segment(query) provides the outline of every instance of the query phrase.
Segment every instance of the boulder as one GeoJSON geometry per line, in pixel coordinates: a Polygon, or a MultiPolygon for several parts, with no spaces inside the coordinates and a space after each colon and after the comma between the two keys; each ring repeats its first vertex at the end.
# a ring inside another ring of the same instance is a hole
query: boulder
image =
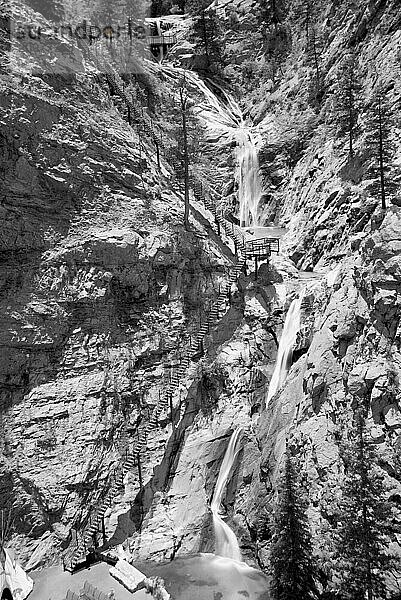
{"type": "Polygon", "coordinates": [[[145,587],[146,576],[132,565],[123,559],[119,559],[115,566],[110,569],[110,575],[114,578],[132,593],[134,593],[139,590],[145,587]]]}

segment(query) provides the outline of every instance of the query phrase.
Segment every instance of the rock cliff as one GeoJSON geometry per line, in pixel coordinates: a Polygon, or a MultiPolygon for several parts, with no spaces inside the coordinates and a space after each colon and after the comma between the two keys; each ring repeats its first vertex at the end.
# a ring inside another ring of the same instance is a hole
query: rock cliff
{"type": "MultiPolygon", "coordinates": [[[[359,404],[369,401],[369,430],[377,446],[390,500],[397,512],[387,544],[401,552],[401,480],[396,456],[401,446],[400,378],[401,362],[401,233],[399,192],[383,211],[370,191],[364,135],[359,136],[353,158],[347,153],[346,140],[338,137],[331,107],[336,76],[348,51],[356,48],[365,107],[370,102],[379,70],[394,117],[400,115],[400,15],[397,1],[361,1],[316,3],[317,26],[324,32],[319,55],[322,90],[317,104],[310,101],[313,70],[302,45],[302,25],[295,12],[289,16],[293,37],[273,78],[264,51],[267,27],[261,29],[255,2],[234,2],[226,17],[226,89],[239,93],[243,122],[220,90],[214,99],[192,79],[192,94],[205,94],[198,114],[206,129],[206,151],[212,164],[207,179],[219,183],[223,205],[236,211],[235,145],[239,128],[251,127],[257,145],[263,177],[262,224],[274,223],[287,227],[279,255],[255,272],[242,273],[205,341],[206,355],[192,362],[172,402],[181,419],[173,427],[168,411],[161,415],[141,457],[142,468],[125,476],[124,489],[107,511],[105,528],[112,545],[123,543],[134,560],[165,560],[214,548],[209,505],[229,436],[235,427],[244,427],[243,446],[226,494],[225,507],[247,563],[268,568],[269,536],[265,530],[274,506],[279,471],[286,444],[302,459],[304,488],[308,490],[315,553],[323,558],[324,535],[344,472],[338,449],[341,430],[359,404]],[[266,397],[288,302],[303,289],[302,326],[288,379],[267,406],[266,397]]],[[[70,541],[70,531],[99,503],[111,470],[144,424],[209,311],[235,262],[233,242],[215,232],[212,215],[192,196],[191,232],[183,228],[183,196],[166,153],[159,166],[151,136],[128,125],[124,111],[105,80],[90,61],[85,62],[86,73],[68,81],[29,75],[23,61],[2,77],[1,115],[2,145],[1,327],[2,445],[0,483],[5,505],[13,505],[15,530],[12,542],[30,569],[58,559],[70,541]]],[[[191,45],[181,42],[162,70],[149,63],[149,73],[171,92],[174,76],[191,58],[191,45]]],[[[400,164],[401,151],[395,134],[396,166],[400,164]]],[[[362,109],[361,124],[368,118],[362,109]]]]}

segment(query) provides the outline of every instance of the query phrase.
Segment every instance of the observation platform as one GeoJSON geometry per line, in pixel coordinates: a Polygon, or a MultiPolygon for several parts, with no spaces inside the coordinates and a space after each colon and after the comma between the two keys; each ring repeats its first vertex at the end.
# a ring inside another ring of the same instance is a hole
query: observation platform
{"type": "Polygon", "coordinates": [[[174,34],[164,34],[158,35],[147,36],[147,41],[150,46],[153,47],[167,46],[167,47],[175,45],[177,42],[177,36],[174,34]]]}
{"type": "Polygon", "coordinates": [[[269,259],[272,253],[279,253],[280,249],[280,243],[279,238],[263,238],[255,240],[249,241],[246,242],[245,253],[246,258],[253,258],[258,260],[262,260],[269,259]]]}

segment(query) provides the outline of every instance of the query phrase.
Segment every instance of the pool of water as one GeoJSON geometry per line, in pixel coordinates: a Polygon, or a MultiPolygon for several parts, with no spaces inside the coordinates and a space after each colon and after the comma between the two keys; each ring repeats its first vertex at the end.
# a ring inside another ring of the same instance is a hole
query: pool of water
{"type": "Polygon", "coordinates": [[[203,554],[195,556],[179,558],[168,564],[152,565],[153,567],[137,566],[144,572],[162,577],[165,582],[165,586],[173,600],[271,600],[268,591],[268,579],[263,573],[247,566],[246,564],[211,554],[203,554]]]}
{"type": "Polygon", "coordinates": [[[250,240],[254,239],[254,240],[258,239],[269,238],[277,238],[282,239],[284,236],[287,230],[286,228],[275,226],[269,226],[267,227],[250,227],[245,229],[246,233],[248,234],[247,237],[250,240]]]}
{"type": "MultiPolygon", "coordinates": [[[[197,556],[178,558],[171,562],[162,564],[146,562],[134,565],[148,576],[158,576],[164,579],[166,588],[171,595],[172,600],[271,600],[268,591],[268,579],[264,574],[240,562],[210,554],[202,554],[197,556]]],[[[116,600],[151,600],[151,596],[142,590],[133,595],[109,575],[109,565],[100,563],[74,574],[63,571],[62,567],[51,567],[42,571],[29,573],[34,581],[34,589],[28,600],[64,600],[69,589],[78,593],[87,581],[107,595],[113,589],[116,600]]]]}

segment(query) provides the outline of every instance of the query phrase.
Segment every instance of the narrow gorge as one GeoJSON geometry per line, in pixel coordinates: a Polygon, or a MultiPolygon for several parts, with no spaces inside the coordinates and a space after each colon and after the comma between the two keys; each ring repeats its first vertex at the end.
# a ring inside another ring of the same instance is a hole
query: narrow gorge
{"type": "Polygon", "coordinates": [[[0,512],[0,577],[2,600],[156,599],[167,600],[401,600],[401,135],[401,8],[398,0],[231,0],[148,0],[23,0],[0,0],[1,101],[0,366],[1,397],[0,512]]]}

